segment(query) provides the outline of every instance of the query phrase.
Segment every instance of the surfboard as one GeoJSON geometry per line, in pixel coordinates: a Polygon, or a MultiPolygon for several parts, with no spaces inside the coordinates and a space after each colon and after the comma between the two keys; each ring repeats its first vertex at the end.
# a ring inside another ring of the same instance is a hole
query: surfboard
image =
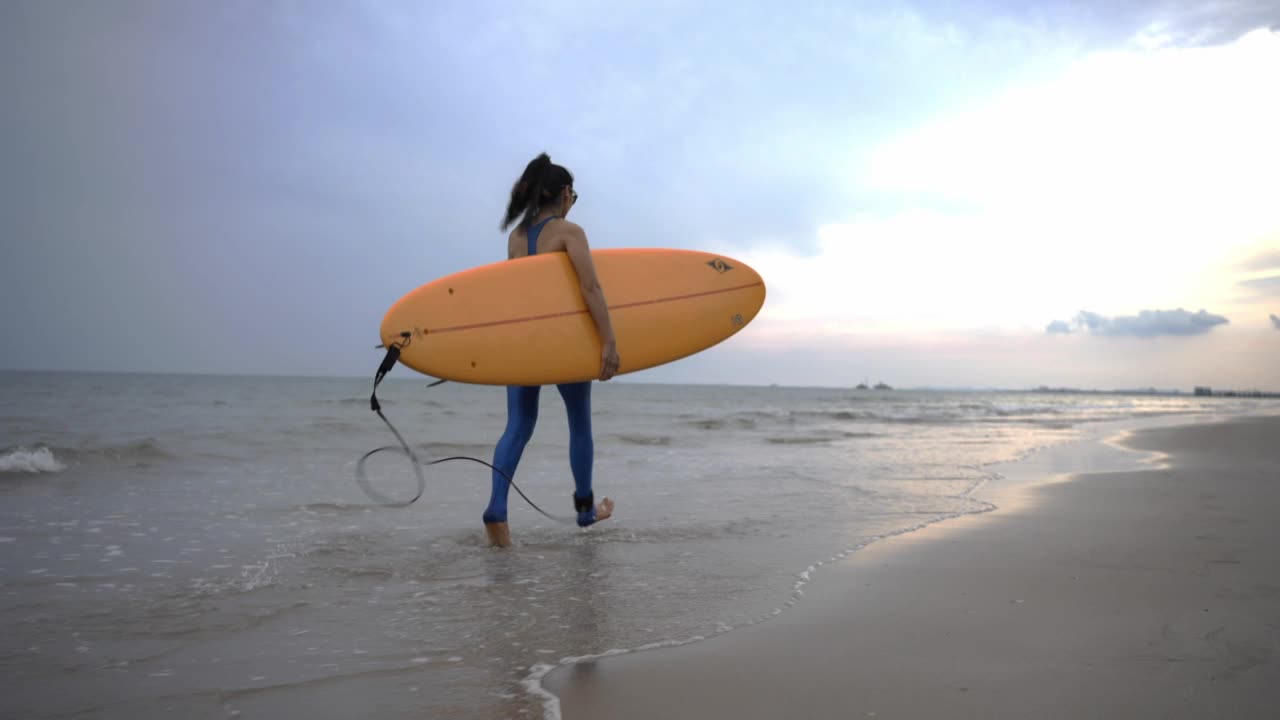
{"type": "MultiPolygon", "coordinates": [[[[563,251],[488,264],[443,277],[415,289],[396,302],[385,315],[379,333],[384,344],[401,343],[401,363],[428,376],[464,383],[502,385],[542,385],[590,380],[599,377],[601,346],[569,257],[563,251]]],[[[681,249],[630,248],[592,250],[593,262],[608,304],[621,362],[619,376],[668,363],[718,344],[743,329],[760,311],[767,293],[761,276],[746,264],[727,256],[681,249]]]]}

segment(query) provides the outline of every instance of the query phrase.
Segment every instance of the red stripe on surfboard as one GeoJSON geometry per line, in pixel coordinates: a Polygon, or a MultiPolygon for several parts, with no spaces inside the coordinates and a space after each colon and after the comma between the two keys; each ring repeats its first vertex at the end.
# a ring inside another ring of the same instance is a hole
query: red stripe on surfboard
{"type": "MultiPolygon", "coordinates": [[[[426,328],[427,334],[432,334],[468,330],[481,328],[524,323],[589,313],[588,309],[577,310],[478,323],[437,328],[426,328]]],[[[727,288],[633,302],[610,306],[609,310],[614,310],[679,301],[740,290],[764,285],[762,281],[750,283],[727,288]]]]}

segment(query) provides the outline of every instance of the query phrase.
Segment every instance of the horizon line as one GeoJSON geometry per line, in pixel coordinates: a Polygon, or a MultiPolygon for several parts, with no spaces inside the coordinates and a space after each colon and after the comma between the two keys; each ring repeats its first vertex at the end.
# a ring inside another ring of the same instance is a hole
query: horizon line
{"type": "MultiPolygon", "coordinates": [[[[1079,387],[1039,385],[1027,387],[1005,387],[989,385],[929,385],[925,384],[882,389],[868,388],[859,392],[997,392],[1051,394],[1056,393],[1071,394],[1105,393],[1109,394],[1182,395],[1194,396],[1195,388],[1216,386],[1195,386],[1190,390],[1180,388],[1136,387],[1089,388],[1079,387]]],[[[115,370],[0,368],[0,373],[61,374],[144,375],[180,377],[258,378],[269,379],[358,380],[372,381],[372,376],[324,374],[291,374],[272,372],[163,371],[137,370],[115,370]]],[[[811,385],[778,383],[646,381],[616,377],[611,382],[630,385],[772,388],[858,391],[856,385],[811,385]]],[[[1213,397],[1223,393],[1259,393],[1265,395],[1280,396],[1280,392],[1253,388],[1241,389],[1213,389],[1213,397]]],[[[419,378],[388,376],[385,381],[437,380],[430,376],[419,374],[419,378]]],[[[456,385],[479,385],[474,383],[447,382],[456,385]]]]}

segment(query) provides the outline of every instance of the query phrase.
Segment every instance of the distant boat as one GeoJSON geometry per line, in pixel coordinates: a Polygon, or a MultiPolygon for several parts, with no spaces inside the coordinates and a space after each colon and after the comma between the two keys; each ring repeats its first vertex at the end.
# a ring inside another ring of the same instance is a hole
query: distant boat
{"type": "Polygon", "coordinates": [[[864,383],[860,383],[856,386],[855,390],[867,390],[870,388],[864,383]]]}
{"type": "Polygon", "coordinates": [[[893,390],[893,388],[887,384],[883,382],[878,382],[874,387],[874,389],[879,390],[893,390]]]}

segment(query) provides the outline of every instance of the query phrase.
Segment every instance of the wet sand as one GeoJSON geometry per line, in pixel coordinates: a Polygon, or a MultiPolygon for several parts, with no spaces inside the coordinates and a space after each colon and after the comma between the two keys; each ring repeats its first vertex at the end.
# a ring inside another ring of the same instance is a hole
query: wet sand
{"type": "Polygon", "coordinates": [[[560,697],[563,718],[1166,718],[1274,718],[1280,711],[1280,420],[1269,416],[1216,424],[1144,431],[1123,441],[1130,447],[1167,453],[1167,462],[1148,471],[1082,475],[1067,481],[1006,490],[991,497],[1001,510],[936,524],[922,531],[882,540],[821,571],[801,602],[775,619],[686,646],[610,657],[557,669],[546,677],[545,687],[560,697]]]}

